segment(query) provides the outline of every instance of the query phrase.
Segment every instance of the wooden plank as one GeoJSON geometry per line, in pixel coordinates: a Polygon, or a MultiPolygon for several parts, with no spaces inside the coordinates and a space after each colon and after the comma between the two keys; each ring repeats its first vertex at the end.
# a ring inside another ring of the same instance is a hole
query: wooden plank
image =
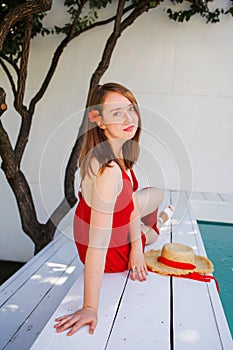
{"type": "Polygon", "coordinates": [[[64,314],[70,313],[81,307],[83,302],[83,273],[78,279],[68,293],[35,342],[31,348],[32,350],[51,349],[77,349],[77,345],[79,349],[104,349],[107,341],[119,302],[127,280],[128,271],[122,273],[108,274],[104,274],[100,298],[98,322],[94,335],[89,335],[88,326],[84,327],[81,329],[71,337],[67,337],[65,332],[61,333],[56,333],[53,327],[55,318],[64,314]]]}
{"type": "MultiPolygon", "coordinates": [[[[139,349],[145,348],[146,349],[170,349],[170,296],[169,279],[158,274],[150,272],[145,282],[133,281],[129,279],[123,297],[120,309],[116,319],[115,324],[108,343],[107,349],[116,349],[116,345],[118,349],[129,349],[132,347],[139,349]]],[[[161,249],[164,243],[170,242],[170,237],[171,225],[168,224],[161,229],[160,235],[154,244],[146,246],[146,250],[155,249],[161,249]]]]}
{"type": "MultiPolygon", "coordinates": [[[[174,277],[172,278],[173,292],[173,311],[174,317],[173,321],[174,333],[174,346],[176,350],[196,349],[200,350],[205,349],[224,349],[222,337],[220,334],[220,329],[218,317],[216,319],[216,314],[220,312],[221,320],[223,316],[221,311],[216,309],[216,300],[220,301],[216,288],[214,283],[205,283],[174,277]],[[209,292],[209,288],[212,288],[212,284],[214,285],[215,289],[213,289],[214,298],[209,292]]],[[[205,255],[205,249],[195,220],[191,213],[190,212],[190,207],[182,222],[176,223],[176,230],[172,233],[173,241],[182,243],[193,247],[197,254],[205,255]]],[[[223,335],[223,338],[227,334],[226,326],[223,335]]]]}
{"type": "Polygon", "coordinates": [[[4,348],[4,350],[9,350],[30,349],[33,344],[56,309],[60,304],[66,294],[77,279],[83,269],[83,264],[82,266],[78,257],[76,257],[62,274],[61,278],[66,279],[66,282],[62,286],[58,285],[54,285],[47,293],[45,293],[42,299],[38,300],[38,303],[21,325],[15,332],[4,348]]]}
{"type": "Polygon", "coordinates": [[[223,350],[220,336],[219,335],[217,325],[215,321],[213,310],[206,283],[173,277],[173,286],[174,324],[174,348],[177,350],[203,350],[208,349],[223,350]]]}
{"type": "Polygon", "coordinates": [[[62,250],[59,250],[44,264],[16,291],[2,306],[0,312],[1,321],[0,330],[1,335],[0,342],[0,348],[6,345],[15,333],[17,329],[19,329],[31,313],[38,305],[39,301],[43,299],[45,294],[52,289],[54,285],[62,287],[68,278],[64,276],[64,272],[69,264],[73,259],[74,255],[74,243],[70,240],[66,239],[66,242],[62,250]]]}
{"type": "Polygon", "coordinates": [[[107,347],[108,350],[117,349],[129,349],[133,348],[140,349],[170,349],[170,302],[169,279],[154,273],[149,273],[146,282],[133,281],[129,279],[122,301],[120,309],[107,347]]]}
{"type": "Polygon", "coordinates": [[[6,282],[1,285],[0,290],[0,308],[4,303],[5,301],[20,289],[23,284],[43,265],[45,261],[49,259],[64,245],[67,240],[67,238],[61,235],[51,242],[34,257],[28,261],[25,265],[9,278],[6,282]]]}

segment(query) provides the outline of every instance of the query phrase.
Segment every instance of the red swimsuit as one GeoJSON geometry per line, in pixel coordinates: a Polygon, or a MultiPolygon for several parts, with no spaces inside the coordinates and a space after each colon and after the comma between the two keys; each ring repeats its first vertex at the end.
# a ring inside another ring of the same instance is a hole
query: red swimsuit
{"type": "MultiPolygon", "coordinates": [[[[115,204],[113,216],[112,233],[108,250],[107,250],[105,266],[105,272],[119,272],[127,270],[128,268],[129,255],[131,246],[129,239],[129,229],[130,217],[134,207],[132,195],[138,188],[138,182],[132,169],[130,169],[133,182],[133,186],[127,173],[122,170],[122,174],[123,186],[121,192],[118,196],[115,204]]],[[[91,209],[87,204],[81,194],[79,191],[79,196],[80,200],[75,213],[74,222],[74,236],[81,262],[85,263],[85,258],[88,245],[89,229],[90,223],[91,209]]],[[[144,249],[146,239],[144,233],[142,236],[143,251],[144,249]]]]}

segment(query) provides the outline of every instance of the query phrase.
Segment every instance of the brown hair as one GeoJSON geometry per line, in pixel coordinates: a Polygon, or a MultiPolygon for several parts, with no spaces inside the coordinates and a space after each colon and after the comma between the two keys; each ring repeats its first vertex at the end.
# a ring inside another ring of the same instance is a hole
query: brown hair
{"type": "MultiPolygon", "coordinates": [[[[139,154],[139,142],[141,131],[141,119],[138,104],[132,92],[122,85],[115,83],[107,83],[103,85],[99,85],[91,91],[89,101],[84,118],[88,118],[88,113],[93,109],[98,110],[100,115],[102,115],[102,106],[109,92],[116,92],[126,97],[133,105],[138,116],[138,127],[134,136],[132,139],[125,142],[122,149],[124,161],[126,169],[131,169],[138,158],[139,154]]],[[[121,165],[114,155],[112,148],[102,129],[95,123],[91,123],[88,119],[87,125],[87,129],[85,134],[81,153],[79,159],[79,165],[82,178],[91,170],[91,160],[94,156],[99,161],[100,165],[100,173],[102,173],[106,167],[111,167],[110,163],[114,160],[122,169],[121,165]]]]}

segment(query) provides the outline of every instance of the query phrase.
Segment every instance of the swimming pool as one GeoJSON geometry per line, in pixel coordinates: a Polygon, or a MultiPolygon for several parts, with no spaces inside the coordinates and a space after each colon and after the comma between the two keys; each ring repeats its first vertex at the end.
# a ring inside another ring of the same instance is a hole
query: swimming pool
{"type": "Polygon", "coordinates": [[[220,289],[220,296],[225,313],[229,326],[231,333],[232,339],[233,337],[233,269],[233,224],[218,223],[203,221],[198,221],[198,225],[200,230],[205,247],[207,255],[212,261],[214,265],[215,270],[214,275],[217,279],[219,283],[220,289]]]}

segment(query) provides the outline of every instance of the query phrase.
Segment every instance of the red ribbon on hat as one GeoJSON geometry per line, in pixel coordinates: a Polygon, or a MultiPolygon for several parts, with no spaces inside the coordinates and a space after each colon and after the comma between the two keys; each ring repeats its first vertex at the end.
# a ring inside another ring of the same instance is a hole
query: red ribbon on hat
{"type": "MultiPolygon", "coordinates": [[[[215,280],[216,286],[218,293],[220,293],[220,290],[219,285],[217,280],[214,276],[208,275],[201,275],[200,273],[196,272],[191,272],[191,273],[184,275],[178,275],[172,274],[173,276],[186,278],[195,280],[203,282],[210,282],[211,280],[215,280]]],[[[159,256],[157,260],[167,266],[180,269],[189,270],[193,270],[197,267],[196,266],[190,263],[180,262],[174,261],[166,258],[162,256],[159,256]]]]}
{"type": "Polygon", "coordinates": [[[181,275],[180,277],[191,279],[203,282],[211,282],[209,281],[214,280],[216,284],[216,287],[219,294],[220,292],[220,290],[219,285],[217,280],[214,276],[208,275],[202,275],[197,272],[193,272],[191,273],[190,273],[186,275],[181,275]]]}
{"type": "Polygon", "coordinates": [[[167,266],[180,269],[190,270],[194,270],[196,267],[197,266],[190,263],[180,262],[179,262],[168,259],[162,256],[159,256],[157,260],[167,266]]]}

